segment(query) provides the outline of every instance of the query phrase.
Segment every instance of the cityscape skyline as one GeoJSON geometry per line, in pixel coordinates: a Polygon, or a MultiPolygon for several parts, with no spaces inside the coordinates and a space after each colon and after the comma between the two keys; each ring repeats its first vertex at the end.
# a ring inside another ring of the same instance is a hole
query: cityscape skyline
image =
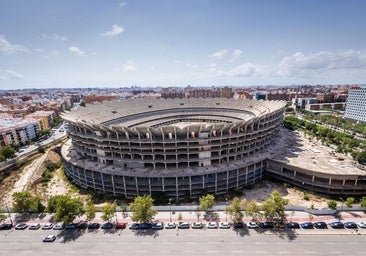
{"type": "Polygon", "coordinates": [[[350,1],[225,1],[142,1],[115,0],[107,1],[2,1],[0,11],[0,89],[67,87],[84,87],[105,86],[114,87],[138,85],[143,86],[225,86],[312,84],[342,84],[365,83],[366,52],[363,43],[366,38],[364,29],[366,22],[363,18],[366,2],[354,0],[350,1]]]}

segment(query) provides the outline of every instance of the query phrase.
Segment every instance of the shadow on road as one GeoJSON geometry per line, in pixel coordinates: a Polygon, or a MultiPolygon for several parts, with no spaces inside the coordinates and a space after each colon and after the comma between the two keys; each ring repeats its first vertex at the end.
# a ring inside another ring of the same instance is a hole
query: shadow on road
{"type": "Polygon", "coordinates": [[[86,230],[82,229],[66,229],[62,230],[57,236],[59,239],[63,239],[61,241],[61,243],[66,243],[77,240],[80,237],[86,233],[86,230]]]}
{"type": "Polygon", "coordinates": [[[285,239],[287,239],[291,241],[296,239],[298,235],[295,229],[283,228],[276,228],[270,229],[256,228],[258,229],[254,229],[257,233],[267,235],[265,234],[272,235],[276,235],[280,238],[285,239]]]}

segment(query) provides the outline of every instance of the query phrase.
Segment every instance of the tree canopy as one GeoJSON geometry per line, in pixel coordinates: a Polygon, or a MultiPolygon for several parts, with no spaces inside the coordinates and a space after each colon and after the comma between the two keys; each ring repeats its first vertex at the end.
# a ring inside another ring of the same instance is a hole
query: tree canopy
{"type": "Polygon", "coordinates": [[[102,210],[102,214],[101,216],[102,220],[106,221],[110,221],[111,218],[115,215],[116,211],[116,205],[111,203],[107,203],[103,206],[102,210]]]}
{"type": "Polygon", "coordinates": [[[93,221],[91,220],[95,219],[97,209],[93,203],[91,202],[90,201],[87,205],[85,213],[86,215],[87,221],[93,221]]]}
{"type": "Polygon", "coordinates": [[[54,216],[55,221],[59,222],[63,222],[64,225],[66,225],[73,222],[76,217],[81,215],[84,214],[83,203],[83,201],[79,198],[73,198],[69,195],[56,195],[58,196],[54,196],[49,199],[47,208],[49,213],[55,213],[55,218],[54,216]]]}
{"type": "Polygon", "coordinates": [[[289,199],[284,199],[280,193],[276,190],[275,190],[270,194],[270,198],[263,202],[262,207],[262,211],[264,212],[264,216],[271,219],[275,221],[278,220],[282,222],[285,218],[286,217],[285,210],[285,205],[289,204],[289,199]]]}
{"type": "Polygon", "coordinates": [[[19,191],[21,192],[16,192],[12,194],[13,203],[12,208],[14,212],[23,213],[37,212],[38,213],[42,212],[45,210],[45,206],[41,203],[41,199],[39,195],[34,196],[28,191],[19,191]]]}
{"type": "Polygon", "coordinates": [[[245,214],[248,216],[252,217],[252,220],[256,221],[259,216],[260,218],[260,207],[256,201],[252,200],[245,204],[245,214]]]}
{"type": "Polygon", "coordinates": [[[242,206],[239,198],[238,197],[234,197],[231,204],[227,207],[227,210],[229,213],[234,222],[241,222],[243,217],[242,206]]]}
{"type": "Polygon", "coordinates": [[[134,201],[130,203],[130,209],[132,213],[131,219],[136,222],[142,222],[142,223],[151,221],[151,220],[157,213],[157,211],[152,208],[153,206],[153,201],[154,201],[150,196],[146,195],[142,196],[137,196],[134,200],[134,201]]]}
{"type": "Polygon", "coordinates": [[[5,161],[6,159],[10,159],[15,157],[16,156],[16,152],[15,151],[12,147],[8,146],[4,146],[0,147],[0,161],[5,161]]]}
{"type": "Polygon", "coordinates": [[[208,212],[206,211],[210,210],[214,205],[215,199],[214,195],[210,194],[208,194],[203,196],[202,196],[199,198],[200,206],[199,205],[200,210],[208,212]]]}

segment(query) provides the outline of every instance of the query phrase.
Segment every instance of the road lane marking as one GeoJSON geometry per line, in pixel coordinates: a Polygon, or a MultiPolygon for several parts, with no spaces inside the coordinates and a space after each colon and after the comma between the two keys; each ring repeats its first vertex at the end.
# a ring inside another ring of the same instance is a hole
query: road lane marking
{"type": "Polygon", "coordinates": [[[244,251],[230,251],[233,253],[244,253],[244,251]]]}
{"type": "Polygon", "coordinates": [[[147,253],[147,251],[142,251],[138,250],[140,251],[134,251],[137,253],[147,253]]]}
{"type": "Polygon", "coordinates": [[[219,251],[208,251],[208,253],[219,253],[219,251]]]}
{"type": "Polygon", "coordinates": [[[119,254],[124,254],[124,251],[112,251],[112,253],[119,254]]]}
{"type": "Polygon", "coordinates": [[[267,254],[267,251],[254,251],[258,254],[267,254]]]}

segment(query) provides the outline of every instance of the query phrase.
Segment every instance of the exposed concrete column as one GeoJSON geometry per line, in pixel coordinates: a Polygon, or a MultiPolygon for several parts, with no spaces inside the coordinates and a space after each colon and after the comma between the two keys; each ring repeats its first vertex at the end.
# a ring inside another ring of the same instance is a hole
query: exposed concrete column
{"type": "Polygon", "coordinates": [[[164,193],[165,191],[165,180],[163,176],[162,178],[162,187],[164,193]]]}
{"type": "Polygon", "coordinates": [[[215,194],[217,194],[217,171],[215,174],[215,194]]]}
{"type": "Polygon", "coordinates": [[[178,181],[178,177],[176,177],[176,198],[180,197],[179,196],[179,188],[178,181]]]}
{"type": "Polygon", "coordinates": [[[138,190],[139,192],[138,183],[138,178],[136,177],[134,177],[135,181],[136,189],[137,194],[139,194],[139,193],[138,190]]]}
{"type": "Polygon", "coordinates": [[[205,177],[206,176],[202,175],[202,189],[205,189],[205,177]]]}
{"type": "Polygon", "coordinates": [[[152,195],[151,188],[151,177],[148,177],[149,191],[150,197],[152,195]]]}
{"type": "Polygon", "coordinates": [[[357,185],[358,179],[356,177],[355,184],[354,186],[357,187],[357,185]]]}
{"type": "Polygon", "coordinates": [[[114,176],[115,175],[111,175],[112,187],[113,191],[113,195],[116,195],[115,189],[114,176]]]}
{"type": "Polygon", "coordinates": [[[101,181],[101,185],[102,185],[103,192],[105,192],[105,188],[104,184],[103,173],[100,172],[101,181]]]}
{"type": "Polygon", "coordinates": [[[344,179],[342,183],[342,186],[346,186],[345,185],[346,180],[344,179]]]}
{"type": "Polygon", "coordinates": [[[190,196],[192,193],[192,187],[191,176],[189,176],[189,186],[190,196]]]}
{"type": "Polygon", "coordinates": [[[226,171],[226,192],[228,192],[228,188],[229,184],[228,186],[229,180],[229,171],[226,171]]]}
{"type": "Polygon", "coordinates": [[[245,185],[249,184],[248,183],[248,165],[246,168],[246,174],[245,185]]]}

